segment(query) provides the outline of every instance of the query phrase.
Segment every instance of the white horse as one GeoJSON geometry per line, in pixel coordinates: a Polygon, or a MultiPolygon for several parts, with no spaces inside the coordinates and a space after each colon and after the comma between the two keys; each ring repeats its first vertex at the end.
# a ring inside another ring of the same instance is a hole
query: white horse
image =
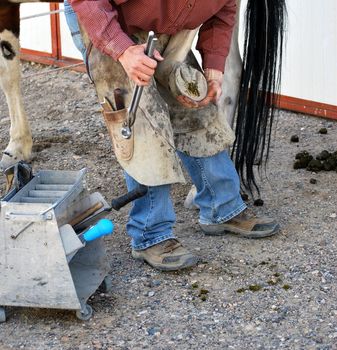
{"type": "MultiPolygon", "coordinates": [[[[247,175],[247,185],[255,184],[254,175],[251,169],[254,162],[261,160],[264,154],[264,145],[269,146],[269,123],[270,111],[274,108],[269,97],[275,90],[277,80],[276,64],[281,55],[282,47],[283,20],[285,4],[285,0],[248,0],[246,20],[246,34],[243,63],[239,50],[238,40],[239,16],[234,30],[230,52],[226,62],[223,87],[223,92],[220,104],[224,110],[227,119],[232,124],[237,110],[236,143],[233,147],[237,150],[234,162],[243,178],[247,175]]],[[[29,160],[32,149],[32,137],[30,127],[23,103],[20,85],[20,51],[19,38],[20,24],[19,15],[20,3],[33,2],[47,2],[45,1],[21,0],[1,0],[0,5],[0,84],[6,97],[11,122],[9,143],[4,151],[0,164],[0,169],[5,169],[21,160],[29,160]]],[[[193,40],[193,36],[187,34],[186,40],[193,40]]],[[[240,6],[240,0],[238,0],[238,9],[240,6]]],[[[186,53],[177,53],[182,56],[186,53]]]]}

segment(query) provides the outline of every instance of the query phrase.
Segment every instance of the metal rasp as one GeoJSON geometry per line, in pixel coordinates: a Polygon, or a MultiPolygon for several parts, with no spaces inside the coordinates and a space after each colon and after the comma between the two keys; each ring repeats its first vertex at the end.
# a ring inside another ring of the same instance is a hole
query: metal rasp
{"type": "MultiPolygon", "coordinates": [[[[130,105],[128,109],[128,114],[127,119],[123,126],[121,130],[122,137],[126,139],[130,138],[132,134],[132,130],[131,129],[135,121],[136,117],[136,113],[142,93],[144,87],[136,85],[133,93],[130,105]]],[[[150,31],[148,35],[145,51],[145,53],[148,57],[152,57],[154,52],[155,46],[158,39],[155,36],[154,32],[150,31]]]]}

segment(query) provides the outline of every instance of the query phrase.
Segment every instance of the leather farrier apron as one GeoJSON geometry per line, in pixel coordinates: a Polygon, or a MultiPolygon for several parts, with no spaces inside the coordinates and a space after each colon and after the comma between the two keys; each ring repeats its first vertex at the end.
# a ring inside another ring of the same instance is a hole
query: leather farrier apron
{"type": "MultiPolygon", "coordinates": [[[[169,53],[169,60],[164,60],[166,69],[160,69],[161,62],[158,65],[155,76],[150,85],[144,88],[138,108],[135,123],[132,129],[132,135],[130,139],[124,139],[121,134],[121,128],[128,112],[127,108],[116,111],[112,109],[103,111],[104,118],[112,141],[117,160],[126,172],[141,184],[155,186],[185,181],[181,167],[180,161],[174,150],[178,150],[195,157],[203,157],[215,155],[230,146],[234,140],[234,134],[218,107],[213,104],[197,109],[184,108],[175,98],[175,93],[170,86],[170,80],[177,76],[176,72],[191,67],[199,73],[201,69],[191,51],[191,46],[183,48],[189,52],[184,62],[174,59],[174,54],[186,45],[184,40],[187,30],[173,36],[161,35],[159,37],[157,48],[165,58],[169,53]]],[[[110,57],[103,54],[97,48],[92,48],[88,60],[89,71],[94,82],[100,103],[106,98],[113,102],[113,93],[115,89],[119,88],[126,92],[125,97],[125,105],[129,107],[134,87],[133,82],[129,80],[121,64],[110,57]]],[[[134,38],[137,43],[145,42],[147,33],[140,33],[134,38]]],[[[84,41],[87,47],[89,42],[87,35],[83,33],[84,41]]]]}

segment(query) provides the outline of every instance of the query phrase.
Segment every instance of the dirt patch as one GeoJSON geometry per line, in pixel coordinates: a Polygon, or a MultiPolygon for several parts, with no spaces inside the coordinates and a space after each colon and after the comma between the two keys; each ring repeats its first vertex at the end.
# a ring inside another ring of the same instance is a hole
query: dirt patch
{"type": "MultiPolygon", "coordinates": [[[[274,237],[260,240],[244,240],[234,236],[204,237],[198,226],[198,212],[184,209],[183,202],[191,184],[173,185],[172,194],[177,214],[176,235],[202,260],[195,269],[178,273],[160,273],[132,259],[130,254],[129,239],[124,230],[129,207],[108,216],[116,223],[116,233],[106,240],[111,267],[112,291],[106,294],[97,292],[89,301],[94,310],[94,316],[86,323],[77,320],[73,313],[67,311],[20,308],[10,308],[7,322],[0,325],[0,348],[23,349],[200,349],[336,349],[337,337],[337,265],[336,250],[337,204],[335,171],[314,173],[303,169],[292,169],[295,156],[301,149],[317,155],[323,149],[331,152],[337,149],[337,124],[331,121],[281,111],[276,128],[267,178],[262,185],[263,206],[254,208],[257,212],[277,218],[282,228],[281,233],[274,237]],[[290,142],[290,135],[299,135],[299,142],[290,142]],[[318,132],[323,128],[328,129],[326,135],[318,132]]],[[[94,89],[85,74],[61,71],[22,80],[25,104],[30,119],[35,143],[32,164],[35,171],[42,169],[75,169],[88,168],[87,184],[91,191],[99,191],[109,200],[125,192],[123,173],[115,159],[99,108],[94,89]]],[[[0,94],[0,148],[4,149],[8,141],[9,121],[5,98],[0,94]]],[[[24,64],[24,75],[47,70],[41,66],[24,64]]],[[[0,178],[1,195],[4,189],[4,179],[0,178]]]]}

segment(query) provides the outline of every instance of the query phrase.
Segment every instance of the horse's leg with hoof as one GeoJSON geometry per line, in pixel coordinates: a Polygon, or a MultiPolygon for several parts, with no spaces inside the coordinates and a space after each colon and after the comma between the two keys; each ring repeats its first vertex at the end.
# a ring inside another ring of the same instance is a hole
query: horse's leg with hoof
{"type": "MultiPolygon", "coordinates": [[[[224,112],[224,116],[227,120],[229,124],[233,127],[234,119],[237,107],[238,98],[242,67],[242,61],[239,49],[238,39],[239,27],[239,11],[238,11],[236,24],[233,32],[230,50],[226,61],[222,89],[222,94],[219,103],[220,107],[224,112]]],[[[193,202],[197,192],[196,188],[193,184],[184,202],[185,209],[198,209],[197,205],[193,202]]],[[[238,0],[238,6],[241,4],[238,0]]]]}
{"type": "Polygon", "coordinates": [[[7,101],[11,123],[10,132],[10,140],[8,145],[4,151],[0,164],[0,170],[5,169],[21,160],[29,160],[32,148],[32,138],[29,123],[23,105],[20,82],[21,80],[21,73],[19,57],[19,46],[18,31],[19,11],[17,6],[11,6],[0,9],[0,85],[4,92],[7,101]]]}
{"type": "Polygon", "coordinates": [[[242,68],[242,60],[239,49],[238,37],[239,33],[239,18],[237,15],[237,20],[233,32],[230,50],[227,58],[225,68],[223,81],[222,88],[222,94],[219,102],[220,108],[224,111],[224,115],[226,119],[233,129],[235,113],[236,113],[238,100],[242,68]]]}

